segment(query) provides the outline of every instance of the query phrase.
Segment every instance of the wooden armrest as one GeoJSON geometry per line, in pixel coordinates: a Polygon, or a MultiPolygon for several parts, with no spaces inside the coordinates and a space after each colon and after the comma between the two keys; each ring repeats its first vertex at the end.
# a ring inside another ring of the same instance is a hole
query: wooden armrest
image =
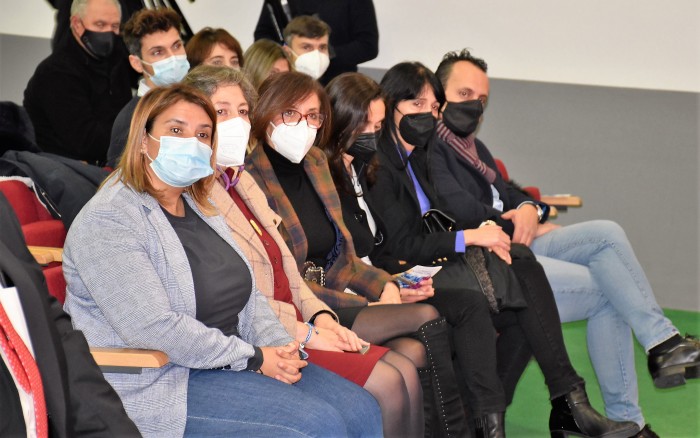
{"type": "Polygon", "coordinates": [[[91,347],[90,351],[97,364],[101,367],[138,368],[159,368],[169,363],[169,358],[165,353],[155,350],[130,349],[122,348],[103,348],[91,347]]]}
{"type": "Polygon", "coordinates": [[[34,257],[37,263],[44,265],[48,264],[52,262],[62,262],[62,255],[63,249],[61,248],[50,247],[34,246],[28,246],[29,251],[34,257]]]}
{"type": "Polygon", "coordinates": [[[547,204],[552,206],[563,207],[582,207],[582,201],[581,197],[577,196],[569,195],[541,195],[541,201],[547,204]]]}
{"type": "Polygon", "coordinates": [[[550,205],[549,216],[548,214],[548,219],[553,219],[557,217],[558,215],[558,211],[557,207],[550,205]]]}

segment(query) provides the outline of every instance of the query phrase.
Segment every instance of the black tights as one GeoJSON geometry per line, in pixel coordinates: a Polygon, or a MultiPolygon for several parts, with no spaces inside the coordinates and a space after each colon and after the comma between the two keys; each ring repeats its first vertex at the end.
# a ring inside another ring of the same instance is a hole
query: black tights
{"type": "Polygon", "coordinates": [[[424,428],[423,401],[421,386],[416,369],[425,367],[427,363],[424,347],[420,341],[405,336],[414,334],[423,324],[439,317],[438,312],[431,306],[419,304],[367,306],[357,314],[351,328],[361,338],[373,344],[382,345],[392,349],[376,365],[364,387],[377,399],[381,407],[384,426],[384,436],[422,436],[424,428]],[[399,398],[397,394],[404,394],[399,398]]]}

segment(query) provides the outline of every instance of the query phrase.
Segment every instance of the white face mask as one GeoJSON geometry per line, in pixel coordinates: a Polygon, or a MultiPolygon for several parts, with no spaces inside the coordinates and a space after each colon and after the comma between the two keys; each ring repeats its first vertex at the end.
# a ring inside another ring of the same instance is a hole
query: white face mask
{"type": "Polygon", "coordinates": [[[299,164],[313,145],[316,137],[317,129],[308,125],[306,120],[302,120],[295,126],[291,126],[281,123],[276,126],[271,122],[270,123],[274,128],[270,139],[275,150],[290,161],[299,164]]]}
{"type": "Polygon", "coordinates": [[[223,122],[217,123],[217,142],[218,146],[217,150],[216,159],[217,164],[224,167],[234,167],[243,165],[251,127],[251,125],[241,117],[236,117],[223,122]]]}
{"type": "Polygon", "coordinates": [[[307,74],[316,79],[320,78],[328,68],[330,61],[329,55],[316,50],[302,54],[295,59],[295,66],[297,71],[307,74]]]}

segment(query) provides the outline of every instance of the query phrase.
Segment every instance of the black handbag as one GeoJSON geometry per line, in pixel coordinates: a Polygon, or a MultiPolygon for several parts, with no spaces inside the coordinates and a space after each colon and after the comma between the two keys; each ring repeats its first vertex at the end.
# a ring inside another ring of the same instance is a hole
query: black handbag
{"type": "Polygon", "coordinates": [[[424,232],[429,233],[427,234],[438,232],[448,232],[453,230],[456,221],[451,217],[440,210],[436,209],[428,209],[422,218],[424,232]]]}
{"type": "MultiPolygon", "coordinates": [[[[469,245],[459,263],[454,263],[444,266],[442,271],[434,279],[436,288],[445,287],[469,288],[479,290],[487,297],[492,313],[498,313],[503,310],[511,310],[525,308],[527,305],[518,280],[510,266],[494,253],[482,247],[469,245]]],[[[437,209],[429,209],[422,217],[424,232],[429,234],[437,232],[448,232],[454,230],[456,221],[452,217],[437,209]]]]}

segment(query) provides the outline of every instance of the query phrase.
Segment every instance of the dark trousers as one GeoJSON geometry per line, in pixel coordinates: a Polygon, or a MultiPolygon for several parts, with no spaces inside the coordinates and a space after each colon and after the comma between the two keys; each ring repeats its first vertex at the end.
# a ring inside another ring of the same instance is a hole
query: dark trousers
{"type": "Polygon", "coordinates": [[[456,370],[463,386],[463,401],[469,409],[469,417],[480,416],[487,413],[505,411],[506,404],[503,386],[497,372],[496,333],[490,314],[487,300],[481,291],[466,289],[459,286],[462,281],[463,272],[460,267],[447,265],[434,278],[435,295],[423,302],[433,305],[447,321],[451,328],[456,360],[456,370]]]}
{"type": "Polygon", "coordinates": [[[542,371],[552,399],[570,392],[575,385],[583,382],[572,366],[565,347],[558,312],[551,288],[541,265],[532,257],[514,257],[512,267],[520,283],[522,291],[528,304],[527,308],[515,311],[505,311],[493,316],[494,324],[502,335],[499,341],[505,343],[498,348],[501,355],[498,360],[507,361],[499,369],[506,390],[508,401],[512,400],[512,391],[527,362],[522,359],[528,356],[527,347],[532,352],[542,371]],[[524,336],[527,342],[525,346],[518,342],[518,336],[524,336]],[[512,351],[506,351],[506,347],[511,347],[512,351]],[[512,326],[516,321],[516,327],[512,326]]]}

